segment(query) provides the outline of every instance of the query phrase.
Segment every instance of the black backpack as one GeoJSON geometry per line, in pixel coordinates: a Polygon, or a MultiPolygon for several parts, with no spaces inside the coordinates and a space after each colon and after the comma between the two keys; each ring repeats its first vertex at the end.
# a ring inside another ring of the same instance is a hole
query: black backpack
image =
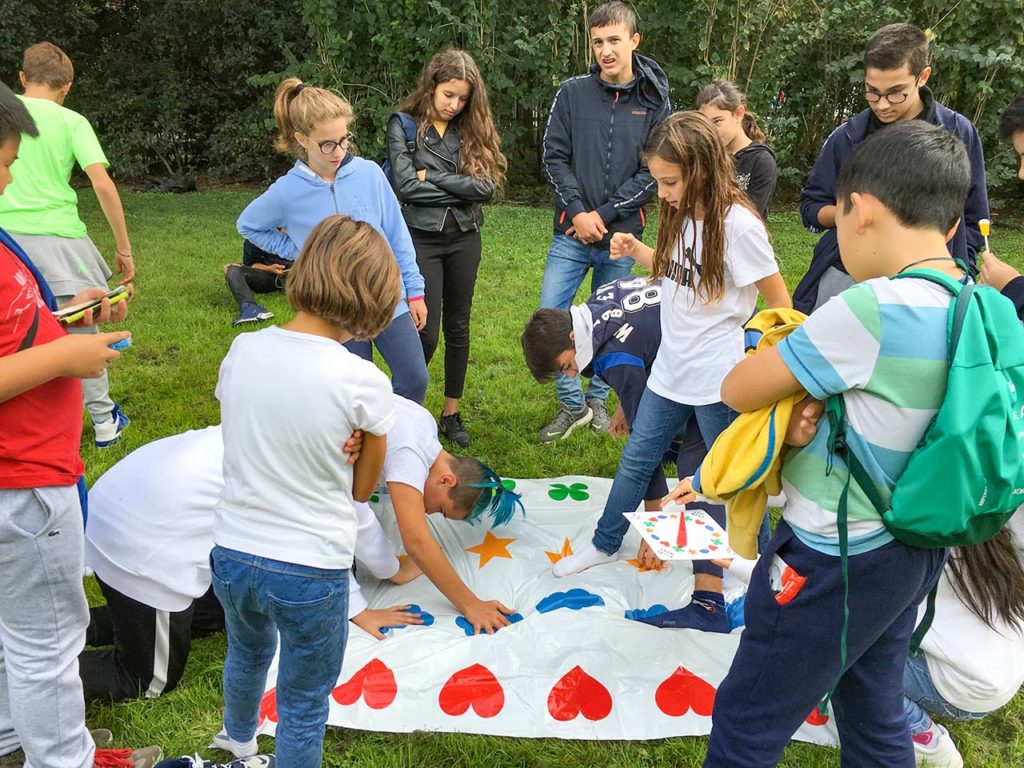
{"type": "MultiPolygon", "coordinates": [[[[406,144],[410,152],[415,153],[417,128],[416,124],[412,117],[406,113],[400,112],[392,113],[398,116],[402,125],[405,135],[406,144]]],[[[389,157],[386,157],[382,164],[382,170],[394,189],[395,184],[392,175],[392,169],[389,157]]]]}

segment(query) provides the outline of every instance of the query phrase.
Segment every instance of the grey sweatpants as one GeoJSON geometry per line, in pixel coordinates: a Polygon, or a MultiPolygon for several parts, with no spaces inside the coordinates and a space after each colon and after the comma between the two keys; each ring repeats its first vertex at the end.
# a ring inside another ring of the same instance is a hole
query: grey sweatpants
{"type": "Polygon", "coordinates": [[[77,659],[84,646],[89,614],[82,583],[84,563],[82,509],[75,486],[11,490],[0,488],[0,756],[21,747],[26,754],[25,768],[92,768],[95,747],[85,725],[85,707],[77,659]]]}

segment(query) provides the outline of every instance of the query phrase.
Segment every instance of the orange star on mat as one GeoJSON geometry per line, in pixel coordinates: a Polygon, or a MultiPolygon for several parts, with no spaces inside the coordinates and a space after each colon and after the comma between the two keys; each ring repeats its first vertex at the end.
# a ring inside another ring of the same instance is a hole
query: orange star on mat
{"type": "Polygon", "coordinates": [[[507,547],[517,539],[513,538],[501,538],[494,536],[490,531],[486,531],[484,541],[480,544],[466,549],[465,551],[480,555],[479,568],[483,568],[491,559],[499,557],[511,559],[512,555],[507,551],[507,547]]]}
{"type": "Polygon", "coordinates": [[[553,565],[563,558],[572,555],[573,551],[570,544],[570,540],[566,537],[560,551],[556,552],[546,551],[545,553],[549,558],[553,565]]]}
{"type": "Polygon", "coordinates": [[[641,566],[639,559],[635,558],[633,559],[627,559],[625,562],[640,571],[641,573],[653,571],[660,571],[667,567],[664,563],[654,567],[645,567],[641,566]]]}

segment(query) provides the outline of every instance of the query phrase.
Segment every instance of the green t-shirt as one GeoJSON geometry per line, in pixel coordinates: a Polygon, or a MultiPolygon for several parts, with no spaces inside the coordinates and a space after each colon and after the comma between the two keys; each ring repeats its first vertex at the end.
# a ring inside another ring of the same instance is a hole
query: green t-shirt
{"type": "Polygon", "coordinates": [[[108,161],[89,122],[85,117],[50,100],[19,96],[33,118],[39,131],[39,137],[22,136],[18,157],[12,168],[13,180],[0,198],[0,226],[13,234],[50,235],[71,238],[86,237],[86,227],[78,215],[76,194],[68,182],[76,162],[82,169],[99,162],[108,167],[108,161]]]}

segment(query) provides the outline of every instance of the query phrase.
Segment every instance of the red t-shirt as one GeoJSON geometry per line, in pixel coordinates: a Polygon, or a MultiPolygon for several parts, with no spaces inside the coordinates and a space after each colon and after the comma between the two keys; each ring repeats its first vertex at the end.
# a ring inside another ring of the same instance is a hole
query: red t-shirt
{"type": "MultiPolygon", "coordinates": [[[[8,489],[74,485],[83,472],[84,465],[79,454],[82,425],[82,400],[81,381],[75,378],[62,377],[51,380],[0,404],[0,488],[8,489]]],[[[67,334],[43,300],[34,276],[11,250],[0,243],[0,356],[12,355],[21,350],[45,344],[67,334]]]]}

